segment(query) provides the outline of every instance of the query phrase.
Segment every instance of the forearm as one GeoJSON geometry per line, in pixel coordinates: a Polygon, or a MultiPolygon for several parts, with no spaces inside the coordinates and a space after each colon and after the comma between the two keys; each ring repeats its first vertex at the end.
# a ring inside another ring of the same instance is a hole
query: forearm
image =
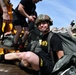
{"type": "Polygon", "coordinates": [[[7,8],[5,3],[4,0],[0,0],[0,4],[2,9],[4,13],[7,13],[7,8]]]}
{"type": "Polygon", "coordinates": [[[5,54],[4,58],[6,59],[4,60],[10,60],[19,59],[19,57],[17,53],[7,53],[9,54],[5,54]]]}

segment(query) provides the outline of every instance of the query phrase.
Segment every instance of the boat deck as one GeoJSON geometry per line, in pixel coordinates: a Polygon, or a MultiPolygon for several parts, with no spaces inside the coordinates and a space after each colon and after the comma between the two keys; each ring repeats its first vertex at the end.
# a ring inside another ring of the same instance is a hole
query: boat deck
{"type": "Polygon", "coordinates": [[[18,67],[15,65],[7,64],[3,63],[0,63],[0,75],[30,75],[28,74],[23,70],[22,70],[18,67]]]}

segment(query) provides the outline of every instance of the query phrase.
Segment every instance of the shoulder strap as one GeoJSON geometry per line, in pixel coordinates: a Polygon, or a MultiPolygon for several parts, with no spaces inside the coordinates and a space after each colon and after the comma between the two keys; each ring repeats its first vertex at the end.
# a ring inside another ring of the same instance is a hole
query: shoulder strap
{"type": "Polygon", "coordinates": [[[54,33],[52,32],[50,32],[47,39],[48,43],[48,54],[49,52],[52,59],[53,64],[54,63],[54,59],[52,50],[50,46],[50,42],[51,38],[52,37],[54,33]]]}
{"type": "Polygon", "coordinates": [[[53,32],[50,32],[47,39],[48,43],[48,53],[49,53],[51,49],[50,46],[50,40],[53,34],[53,32]]]}

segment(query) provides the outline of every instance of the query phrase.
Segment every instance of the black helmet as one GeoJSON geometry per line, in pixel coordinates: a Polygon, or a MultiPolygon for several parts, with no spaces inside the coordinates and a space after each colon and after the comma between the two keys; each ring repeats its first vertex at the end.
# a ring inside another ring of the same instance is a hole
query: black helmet
{"type": "Polygon", "coordinates": [[[49,16],[47,15],[40,14],[37,18],[35,23],[37,26],[39,22],[44,21],[48,21],[50,25],[53,25],[53,22],[49,16]]]}

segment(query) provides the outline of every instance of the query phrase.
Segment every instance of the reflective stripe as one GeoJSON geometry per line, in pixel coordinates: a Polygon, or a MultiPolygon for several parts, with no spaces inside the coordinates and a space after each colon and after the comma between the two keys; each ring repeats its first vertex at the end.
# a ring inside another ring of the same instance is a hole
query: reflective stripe
{"type": "Polygon", "coordinates": [[[40,59],[40,66],[43,66],[43,61],[44,60],[40,59]]]}

